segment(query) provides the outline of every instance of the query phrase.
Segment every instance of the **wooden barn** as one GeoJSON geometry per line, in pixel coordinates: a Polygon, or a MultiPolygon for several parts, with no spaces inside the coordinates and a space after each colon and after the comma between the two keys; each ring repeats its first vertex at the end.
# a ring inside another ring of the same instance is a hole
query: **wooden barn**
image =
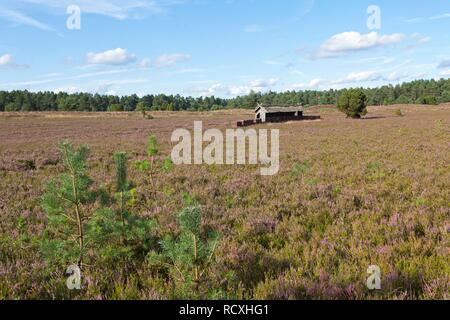
{"type": "Polygon", "coordinates": [[[303,120],[303,114],[304,108],[301,106],[266,106],[259,104],[258,105],[255,110],[255,119],[256,123],[277,122],[293,121],[298,120],[303,120]]]}

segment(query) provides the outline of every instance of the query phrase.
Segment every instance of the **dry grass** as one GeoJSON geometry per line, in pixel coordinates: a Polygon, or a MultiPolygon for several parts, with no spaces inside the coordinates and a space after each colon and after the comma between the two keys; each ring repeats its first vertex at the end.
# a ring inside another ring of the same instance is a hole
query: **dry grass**
{"type": "MultiPolygon", "coordinates": [[[[450,182],[449,144],[450,104],[437,106],[408,106],[370,107],[368,116],[362,120],[347,119],[331,107],[314,107],[308,112],[321,114],[323,121],[274,124],[266,127],[281,129],[281,169],[278,175],[271,177],[260,177],[256,166],[179,166],[168,174],[160,172],[157,176],[158,199],[136,208],[142,215],[157,219],[162,233],[175,230],[175,213],[180,209],[182,192],[189,192],[203,205],[207,224],[219,229],[223,237],[211,279],[211,286],[226,292],[226,296],[233,298],[325,299],[348,298],[448,299],[450,268],[449,252],[450,212],[450,182]],[[373,264],[381,266],[383,290],[371,293],[365,286],[367,267],[373,264]],[[399,108],[404,116],[395,115],[399,108]],[[226,273],[228,281],[220,281],[226,273]]],[[[232,110],[207,113],[152,113],[154,120],[144,120],[138,113],[64,113],[0,114],[0,294],[0,298],[174,298],[169,280],[154,273],[144,263],[131,275],[111,266],[102,266],[85,274],[86,288],[77,294],[66,292],[61,270],[49,276],[35,242],[42,234],[47,221],[39,205],[44,181],[61,171],[55,146],[61,140],[68,139],[91,146],[91,170],[93,178],[109,185],[113,182],[112,154],[116,151],[125,150],[135,159],[145,157],[145,141],[151,133],[158,137],[164,155],[171,151],[170,136],[174,128],[192,128],[194,120],[202,120],[205,127],[229,128],[234,121],[251,117],[251,111],[232,110]]],[[[140,173],[132,171],[131,176],[137,183],[142,194],[151,192],[140,173]]]]}

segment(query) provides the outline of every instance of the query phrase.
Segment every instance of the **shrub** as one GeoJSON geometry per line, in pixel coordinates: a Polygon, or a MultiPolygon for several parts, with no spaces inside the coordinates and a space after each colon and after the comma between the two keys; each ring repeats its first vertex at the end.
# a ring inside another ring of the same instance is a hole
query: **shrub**
{"type": "Polygon", "coordinates": [[[13,103],[10,103],[6,105],[5,108],[5,112],[12,112],[19,111],[18,107],[13,103]]]}
{"type": "Polygon", "coordinates": [[[338,100],[337,108],[344,113],[349,117],[354,118],[359,118],[367,113],[367,107],[368,101],[367,97],[363,91],[359,89],[350,89],[352,90],[347,90],[342,93],[338,100]]]}
{"type": "Polygon", "coordinates": [[[173,170],[174,166],[174,164],[171,158],[172,157],[168,157],[166,158],[165,159],[163,164],[163,168],[165,172],[169,172],[173,170]]]}
{"type": "Polygon", "coordinates": [[[151,115],[146,113],[151,109],[151,108],[146,105],[145,102],[142,101],[137,104],[135,111],[140,112],[141,112],[142,115],[144,119],[148,119],[149,120],[155,118],[151,115]]]}
{"type": "Polygon", "coordinates": [[[411,100],[407,97],[404,95],[400,95],[402,96],[398,97],[396,101],[395,102],[395,103],[400,104],[407,104],[411,103],[411,100]]]}
{"type": "Polygon", "coordinates": [[[157,266],[163,266],[167,268],[171,277],[177,286],[180,295],[184,297],[201,297],[202,293],[202,283],[208,278],[207,276],[210,266],[214,259],[215,252],[219,239],[218,233],[214,231],[206,232],[202,232],[202,214],[200,205],[195,205],[186,207],[177,215],[177,223],[181,231],[180,235],[176,238],[169,235],[164,238],[160,243],[162,251],[160,254],[156,253],[150,254],[148,258],[150,263],[157,266]]]}
{"type": "Polygon", "coordinates": [[[64,264],[76,262],[81,267],[85,264],[85,256],[88,250],[97,257],[110,261],[124,261],[128,259],[140,257],[144,258],[155,243],[152,236],[155,223],[151,220],[145,219],[132,214],[128,209],[133,207],[136,201],[136,190],[127,179],[127,154],[118,152],[114,156],[116,170],[115,189],[116,193],[111,195],[101,188],[97,190],[92,189],[93,182],[87,173],[87,163],[88,149],[84,145],[76,151],[70,142],[63,142],[59,148],[61,153],[65,171],[60,177],[58,182],[49,181],[46,192],[42,198],[42,206],[48,217],[48,225],[45,236],[41,243],[41,247],[44,257],[48,262],[64,264]],[[97,205],[92,204],[99,198],[101,202],[97,205]]]}
{"type": "Polygon", "coordinates": [[[301,163],[295,162],[291,170],[290,175],[291,178],[295,178],[299,176],[308,172],[311,168],[311,163],[307,161],[301,163]]]}
{"type": "Polygon", "coordinates": [[[155,163],[156,157],[159,153],[158,141],[157,140],[156,136],[150,136],[148,140],[146,153],[149,158],[150,156],[150,160],[146,160],[138,161],[135,162],[135,166],[139,171],[143,172],[148,171],[150,177],[150,181],[153,187],[155,186],[154,181],[155,167],[155,163]]]}
{"type": "Polygon", "coordinates": [[[148,108],[146,104],[144,104],[146,103],[142,101],[140,102],[136,105],[136,107],[135,111],[137,112],[141,112],[145,113],[145,111],[147,111],[151,108],[148,108]]]}
{"type": "Polygon", "coordinates": [[[88,226],[88,238],[96,247],[102,258],[111,261],[122,261],[140,256],[144,257],[150,249],[154,242],[152,236],[155,224],[152,220],[145,219],[132,214],[128,209],[134,205],[136,196],[136,191],[127,178],[127,157],[126,153],[120,152],[114,155],[116,170],[116,194],[111,200],[110,207],[105,207],[96,211],[88,226]]]}
{"type": "Polygon", "coordinates": [[[438,103],[436,97],[427,95],[426,96],[422,96],[417,99],[416,103],[418,104],[433,105],[437,105],[438,103]]]}
{"type": "Polygon", "coordinates": [[[60,175],[59,181],[50,181],[47,185],[46,192],[42,198],[42,206],[48,217],[48,227],[46,235],[42,242],[42,251],[49,262],[64,262],[76,260],[80,268],[83,266],[85,251],[85,231],[86,225],[89,219],[89,204],[93,202],[95,198],[95,193],[91,190],[92,182],[91,178],[87,174],[87,167],[86,162],[89,152],[87,146],[82,146],[76,151],[71,143],[67,141],[60,144],[59,148],[64,166],[64,173],[60,175]],[[50,237],[50,233],[54,235],[54,238],[50,237]]]}
{"type": "Polygon", "coordinates": [[[117,112],[124,111],[123,106],[120,104],[113,104],[109,106],[108,109],[109,112],[117,112]]]}
{"type": "Polygon", "coordinates": [[[441,101],[445,103],[446,102],[450,102],[450,90],[447,90],[443,92],[441,97],[441,101]]]}
{"type": "Polygon", "coordinates": [[[125,208],[125,202],[129,197],[128,190],[129,192],[130,187],[127,180],[127,164],[126,153],[121,152],[114,154],[115,163],[116,167],[116,183],[117,197],[119,201],[119,206],[120,218],[124,227],[125,224],[124,212],[125,208]]]}

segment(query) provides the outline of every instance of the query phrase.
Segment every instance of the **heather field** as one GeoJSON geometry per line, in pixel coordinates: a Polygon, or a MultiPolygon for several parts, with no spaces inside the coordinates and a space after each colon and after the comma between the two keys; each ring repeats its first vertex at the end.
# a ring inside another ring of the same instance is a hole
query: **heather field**
{"type": "Polygon", "coordinates": [[[230,299],[450,299],[450,130],[450,103],[437,106],[399,105],[368,108],[369,114],[361,120],[349,119],[332,107],[314,107],[307,112],[321,115],[323,120],[262,125],[254,128],[280,129],[280,171],[276,176],[259,176],[259,166],[233,166],[183,165],[164,170],[162,164],[173,148],[169,138],[175,128],[192,129],[194,121],[202,120],[205,128],[229,129],[234,121],[253,117],[252,112],[237,110],[210,112],[152,112],[153,119],[143,119],[141,113],[0,113],[0,299],[179,299],[183,298],[230,299]],[[89,145],[88,172],[95,186],[110,190],[115,188],[114,152],[126,151],[129,161],[128,177],[134,184],[134,201],[128,204],[128,210],[141,219],[154,222],[152,233],[133,255],[113,255],[92,247],[86,252],[81,290],[67,290],[64,263],[50,263],[43,256],[41,239],[59,236],[48,231],[49,220],[41,205],[47,180],[57,177],[64,170],[56,144],[69,138],[76,146],[89,145]],[[187,195],[202,207],[202,231],[215,230],[220,236],[212,258],[193,287],[187,286],[188,279],[174,276],[171,266],[152,262],[152,257],[161,251],[160,240],[169,235],[176,237],[181,233],[176,217],[185,205],[187,195]],[[147,138],[156,135],[159,147],[155,170],[151,176],[138,170],[132,163],[147,158],[146,150],[147,138]],[[367,267],[378,265],[381,271],[381,290],[369,290],[366,285],[367,267]]]}

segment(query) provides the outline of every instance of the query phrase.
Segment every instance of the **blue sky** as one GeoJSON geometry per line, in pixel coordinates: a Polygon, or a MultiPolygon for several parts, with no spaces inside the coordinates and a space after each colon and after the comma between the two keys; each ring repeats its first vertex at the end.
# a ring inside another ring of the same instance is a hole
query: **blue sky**
{"type": "Polygon", "coordinates": [[[363,0],[161,0],[0,0],[0,90],[26,89],[32,91],[44,90],[125,95],[135,93],[139,95],[165,93],[197,96],[206,95],[229,97],[245,94],[251,91],[274,91],[320,89],[361,86],[371,87],[423,78],[450,78],[450,0],[409,1],[363,0]],[[67,7],[77,5],[81,13],[81,29],[67,29],[67,7]],[[380,11],[381,19],[377,19],[377,7],[380,11]]]}

